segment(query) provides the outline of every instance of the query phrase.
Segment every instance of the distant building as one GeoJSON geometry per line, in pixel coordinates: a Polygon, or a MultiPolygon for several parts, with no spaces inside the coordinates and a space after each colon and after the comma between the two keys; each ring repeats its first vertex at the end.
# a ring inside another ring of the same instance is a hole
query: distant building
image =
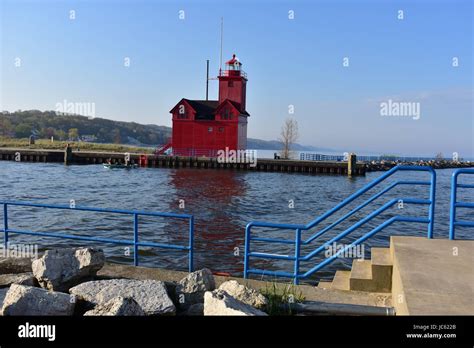
{"type": "Polygon", "coordinates": [[[97,141],[98,138],[94,135],[83,135],[79,137],[79,141],[86,142],[93,142],[97,141]]]}
{"type": "Polygon", "coordinates": [[[225,70],[219,72],[219,100],[199,100],[181,99],[171,110],[173,124],[171,146],[174,155],[193,156],[205,156],[212,157],[217,156],[217,151],[227,149],[232,150],[247,149],[247,119],[250,115],[246,110],[246,92],[247,76],[241,68],[242,64],[234,54],[232,59],[226,62],[225,70]]]}

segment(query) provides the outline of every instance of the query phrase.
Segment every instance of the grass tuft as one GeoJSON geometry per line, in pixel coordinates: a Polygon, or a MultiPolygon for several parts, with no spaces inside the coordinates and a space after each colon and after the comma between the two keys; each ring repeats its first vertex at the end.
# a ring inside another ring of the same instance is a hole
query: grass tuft
{"type": "Polygon", "coordinates": [[[300,303],[304,301],[304,297],[301,291],[298,287],[293,284],[284,284],[273,282],[269,285],[266,285],[265,289],[261,289],[260,292],[268,299],[268,303],[266,307],[266,312],[270,315],[294,315],[289,305],[293,303],[300,303]]]}

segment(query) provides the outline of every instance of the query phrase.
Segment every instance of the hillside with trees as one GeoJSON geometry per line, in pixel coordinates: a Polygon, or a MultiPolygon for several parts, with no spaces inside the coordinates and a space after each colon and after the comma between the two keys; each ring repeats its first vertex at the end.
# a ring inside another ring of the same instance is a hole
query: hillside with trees
{"type": "Polygon", "coordinates": [[[83,141],[101,143],[129,144],[138,145],[152,145],[163,144],[167,142],[171,135],[171,130],[169,127],[152,125],[144,125],[133,122],[124,122],[116,121],[100,118],[91,118],[84,116],[59,114],[54,111],[50,111],[28,110],[30,111],[2,112],[0,115],[0,136],[14,138],[27,138],[32,135],[38,139],[49,139],[53,136],[55,140],[83,141]]]}

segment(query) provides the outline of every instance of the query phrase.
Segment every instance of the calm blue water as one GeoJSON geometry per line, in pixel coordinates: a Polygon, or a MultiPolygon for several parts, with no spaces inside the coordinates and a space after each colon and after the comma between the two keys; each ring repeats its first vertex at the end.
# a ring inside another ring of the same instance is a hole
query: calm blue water
{"type": "MultiPolygon", "coordinates": [[[[215,271],[227,272],[241,276],[243,267],[244,228],[249,221],[258,220],[291,223],[307,223],[383,173],[368,173],[366,177],[349,178],[342,176],[313,176],[301,174],[291,174],[188,169],[159,169],[107,170],[100,165],[80,166],[66,166],[59,164],[37,164],[0,161],[0,200],[14,200],[52,204],[68,204],[72,198],[78,206],[86,206],[189,213],[195,215],[195,268],[208,267],[215,271]],[[184,200],[185,208],[179,209],[180,200],[184,200]],[[291,199],[295,207],[288,207],[291,199]]],[[[92,235],[120,239],[133,239],[133,225],[131,216],[21,207],[9,207],[10,228],[63,232],[81,235],[92,235]]],[[[181,244],[187,243],[187,224],[163,218],[140,218],[140,240],[181,244]]],[[[398,188],[336,228],[333,232],[302,249],[304,254],[312,250],[324,240],[342,231],[384,203],[390,198],[411,197],[428,198],[428,186],[398,188]]],[[[435,238],[448,236],[450,170],[438,170],[435,238]]],[[[141,248],[141,265],[186,270],[187,258],[185,253],[153,248],[141,248]]],[[[427,225],[399,223],[391,226],[365,243],[366,258],[371,246],[387,246],[389,234],[425,236],[427,225]]],[[[427,206],[405,205],[401,211],[394,207],[342,241],[348,243],[392,216],[426,214],[427,206]]],[[[38,243],[42,247],[91,245],[83,242],[47,238],[12,235],[11,243],[38,243]]],[[[94,244],[104,249],[111,261],[132,263],[132,256],[127,256],[123,247],[109,244],[94,244]]],[[[292,264],[281,261],[259,260],[252,263],[259,268],[292,270],[292,264]]],[[[337,269],[350,267],[351,259],[339,259],[316,276],[327,278],[337,269]]],[[[293,239],[294,231],[268,230],[255,230],[262,236],[293,239]]],[[[257,250],[283,254],[293,253],[292,248],[279,244],[259,246],[257,250]]],[[[427,173],[405,173],[402,177],[413,180],[429,179],[427,173]]],[[[458,237],[473,239],[474,229],[458,228],[458,237]]],[[[459,192],[459,200],[474,200],[472,191],[464,189],[459,192]]],[[[458,219],[474,219],[471,209],[459,210],[458,219]]],[[[302,269],[308,269],[323,259],[322,255],[311,262],[302,263],[302,269]]],[[[337,216],[321,224],[321,228],[334,221],[337,216]]],[[[343,213],[356,206],[352,203],[343,213]]],[[[401,178],[400,172],[393,178],[401,178]]]]}

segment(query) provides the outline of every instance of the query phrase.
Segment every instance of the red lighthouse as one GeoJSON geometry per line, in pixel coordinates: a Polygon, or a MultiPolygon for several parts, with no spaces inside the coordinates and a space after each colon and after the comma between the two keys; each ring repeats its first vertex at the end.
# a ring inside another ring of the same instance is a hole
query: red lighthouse
{"type": "Polygon", "coordinates": [[[171,143],[174,155],[193,156],[205,156],[212,157],[217,156],[217,151],[226,149],[233,150],[246,149],[247,141],[247,118],[250,116],[246,110],[246,90],[247,76],[241,68],[242,64],[234,54],[231,60],[226,62],[225,70],[219,72],[219,100],[199,100],[181,99],[171,111],[173,123],[172,138],[171,143]]]}

